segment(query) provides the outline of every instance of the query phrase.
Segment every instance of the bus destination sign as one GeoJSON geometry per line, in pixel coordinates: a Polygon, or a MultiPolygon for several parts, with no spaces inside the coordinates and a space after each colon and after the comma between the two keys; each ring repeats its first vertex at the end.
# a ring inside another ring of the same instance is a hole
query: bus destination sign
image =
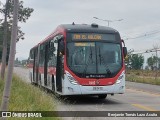
{"type": "Polygon", "coordinates": [[[101,34],[87,33],[75,33],[73,34],[72,35],[72,40],[108,40],[115,41],[116,39],[115,34],[101,34]]]}
{"type": "Polygon", "coordinates": [[[73,34],[73,39],[76,40],[83,40],[87,39],[94,40],[101,40],[102,38],[103,37],[99,34],[73,34]]]}

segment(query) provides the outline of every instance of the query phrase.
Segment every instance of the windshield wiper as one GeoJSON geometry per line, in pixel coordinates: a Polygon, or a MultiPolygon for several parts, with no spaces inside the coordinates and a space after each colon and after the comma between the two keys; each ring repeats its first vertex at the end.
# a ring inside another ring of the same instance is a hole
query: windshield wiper
{"type": "Polygon", "coordinates": [[[100,45],[99,48],[99,56],[98,54],[100,63],[101,66],[101,62],[106,68],[107,75],[109,75],[109,77],[112,73],[107,64],[104,63],[104,59],[102,55],[101,56],[100,45]]]}
{"type": "Polygon", "coordinates": [[[90,61],[91,60],[93,64],[93,61],[92,56],[93,56],[92,51],[91,44],[90,46],[90,54],[87,60],[87,64],[86,62],[84,70],[83,73],[84,77],[85,75],[90,61]]]}

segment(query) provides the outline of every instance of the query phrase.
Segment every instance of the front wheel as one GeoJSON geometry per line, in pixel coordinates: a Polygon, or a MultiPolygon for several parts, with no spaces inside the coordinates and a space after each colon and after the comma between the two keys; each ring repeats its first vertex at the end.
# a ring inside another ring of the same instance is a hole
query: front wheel
{"type": "Polygon", "coordinates": [[[105,99],[107,96],[107,94],[101,94],[103,95],[98,95],[98,98],[101,99],[105,99]]]}

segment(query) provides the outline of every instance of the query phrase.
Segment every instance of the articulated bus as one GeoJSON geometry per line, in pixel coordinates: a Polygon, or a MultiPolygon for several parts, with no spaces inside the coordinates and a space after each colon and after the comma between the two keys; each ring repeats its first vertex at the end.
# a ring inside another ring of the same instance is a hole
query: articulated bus
{"type": "Polygon", "coordinates": [[[101,99],[105,99],[108,94],[114,95],[115,94],[123,94],[125,91],[125,66],[124,59],[127,53],[127,48],[126,48],[123,40],[121,40],[120,35],[118,31],[109,27],[101,26],[94,24],[89,25],[83,24],[76,24],[71,24],[59,25],[54,32],[47,37],[41,42],[35,46],[30,50],[29,63],[30,61],[30,69],[29,76],[32,84],[34,84],[43,87],[61,95],[96,95],[101,99]]]}

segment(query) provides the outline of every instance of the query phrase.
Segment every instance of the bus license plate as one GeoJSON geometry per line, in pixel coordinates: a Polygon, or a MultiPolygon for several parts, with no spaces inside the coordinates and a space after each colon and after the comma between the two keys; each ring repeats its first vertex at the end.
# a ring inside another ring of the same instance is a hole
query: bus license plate
{"type": "Polygon", "coordinates": [[[99,91],[103,90],[103,87],[93,87],[94,92],[95,91],[99,91]]]}

